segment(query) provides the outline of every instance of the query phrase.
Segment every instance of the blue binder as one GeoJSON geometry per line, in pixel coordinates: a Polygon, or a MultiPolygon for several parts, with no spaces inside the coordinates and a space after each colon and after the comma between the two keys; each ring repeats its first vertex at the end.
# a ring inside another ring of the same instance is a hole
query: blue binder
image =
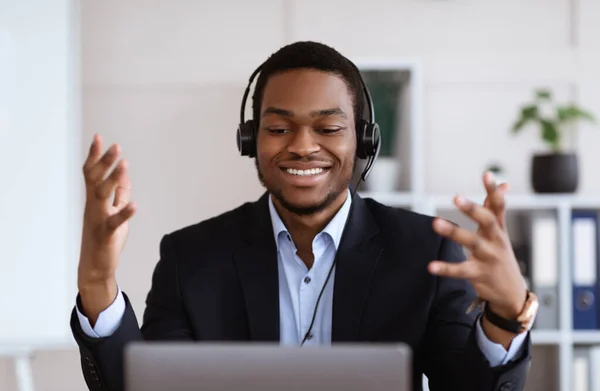
{"type": "Polygon", "coordinates": [[[573,293],[573,329],[578,330],[589,329],[598,329],[600,323],[598,297],[598,259],[599,247],[598,213],[594,211],[573,211],[572,218],[572,271],[573,293]]]}

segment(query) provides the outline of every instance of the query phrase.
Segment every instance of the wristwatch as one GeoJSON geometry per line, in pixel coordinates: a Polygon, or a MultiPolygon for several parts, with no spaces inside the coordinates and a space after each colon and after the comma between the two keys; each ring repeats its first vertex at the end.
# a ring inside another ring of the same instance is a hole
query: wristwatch
{"type": "Polygon", "coordinates": [[[489,322],[502,329],[517,334],[525,332],[531,329],[536,317],[539,305],[537,296],[532,292],[528,290],[525,304],[521,312],[516,319],[507,319],[499,315],[492,311],[487,303],[484,304],[483,317],[484,315],[489,322]]]}

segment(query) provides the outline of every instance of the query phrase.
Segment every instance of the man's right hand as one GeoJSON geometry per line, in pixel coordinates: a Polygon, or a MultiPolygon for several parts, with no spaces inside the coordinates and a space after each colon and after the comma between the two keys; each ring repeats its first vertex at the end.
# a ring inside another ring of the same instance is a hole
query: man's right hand
{"type": "Polygon", "coordinates": [[[84,313],[93,327],[100,313],[112,304],[118,291],[115,274],[121,252],[126,240],[128,229],[128,221],[135,212],[135,206],[130,200],[131,187],[125,160],[120,160],[112,170],[111,169],[120,157],[119,145],[113,145],[103,154],[102,140],[99,135],[95,135],[87,158],[83,167],[86,191],[86,200],[84,212],[81,249],[78,271],[78,286],[84,313]]]}

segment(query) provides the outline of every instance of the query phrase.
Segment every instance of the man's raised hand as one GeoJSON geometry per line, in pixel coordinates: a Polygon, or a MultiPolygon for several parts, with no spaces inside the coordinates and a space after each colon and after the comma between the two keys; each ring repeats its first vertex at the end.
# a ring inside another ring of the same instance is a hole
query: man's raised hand
{"type": "Polygon", "coordinates": [[[83,166],[86,192],[81,248],[78,272],[78,287],[86,314],[93,324],[100,312],[110,305],[114,299],[117,291],[115,276],[120,254],[124,246],[128,231],[128,222],[135,212],[135,205],[130,201],[131,188],[130,179],[127,172],[127,164],[125,160],[120,160],[120,148],[115,143],[103,154],[103,141],[99,135],[95,135],[87,158],[83,166]]]}

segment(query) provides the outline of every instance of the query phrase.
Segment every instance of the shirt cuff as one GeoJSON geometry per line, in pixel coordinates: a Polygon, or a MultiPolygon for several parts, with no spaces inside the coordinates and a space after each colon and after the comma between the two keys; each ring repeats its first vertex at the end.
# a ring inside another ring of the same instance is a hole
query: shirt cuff
{"type": "Polygon", "coordinates": [[[92,328],[88,318],[84,315],[76,305],[77,315],[83,332],[88,336],[94,338],[100,338],[107,337],[113,334],[120,325],[122,319],[125,312],[126,306],[124,298],[119,286],[117,296],[111,305],[102,312],[99,315],[94,328],[92,328]]]}
{"type": "Polygon", "coordinates": [[[490,341],[485,334],[481,325],[481,315],[476,322],[476,337],[479,348],[489,361],[492,367],[503,365],[514,359],[521,351],[524,342],[528,334],[528,332],[521,333],[514,337],[507,352],[502,344],[500,344],[490,341]]]}

